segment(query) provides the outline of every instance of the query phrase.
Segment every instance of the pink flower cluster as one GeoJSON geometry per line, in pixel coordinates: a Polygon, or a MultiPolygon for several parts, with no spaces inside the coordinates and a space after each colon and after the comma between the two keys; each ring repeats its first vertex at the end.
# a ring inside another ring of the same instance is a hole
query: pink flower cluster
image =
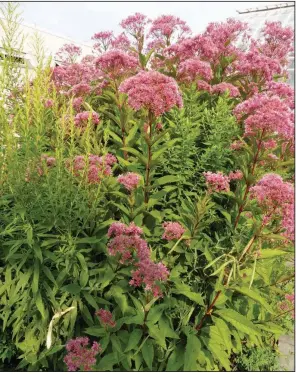
{"type": "Polygon", "coordinates": [[[285,296],[285,300],[281,302],[278,306],[280,310],[284,311],[288,311],[288,310],[293,308],[291,315],[291,316],[294,320],[295,316],[295,309],[294,311],[295,303],[295,295],[293,294],[286,294],[285,296]]]}
{"type": "Polygon", "coordinates": [[[243,173],[239,170],[234,171],[236,172],[230,172],[229,175],[229,180],[241,180],[243,177],[243,173]]]}
{"type": "Polygon", "coordinates": [[[139,175],[135,173],[129,172],[125,174],[118,176],[117,181],[122,184],[127,190],[132,191],[138,186],[140,179],[140,175],[139,175]]]}
{"type": "Polygon", "coordinates": [[[79,56],[81,55],[82,51],[83,50],[79,47],[73,44],[64,44],[58,51],[56,54],[57,58],[63,62],[63,63],[68,64],[74,63],[79,56]]]}
{"type": "Polygon", "coordinates": [[[99,117],[98,113],[94,112],[85,111],[83,112],[77,113],[74,119],[74,122],[77,127],[84,128],[86,127],[89,121],[94,125],[98,125],[99,123],[99,117]]]}
{"type": "MultiPolygon", "coordinates": [[[[112,154],[108,154],[104,156],[91,155],[87,158],[84,156],[76,156],[73,161],[73,171],[75,176],[81,176],[86,175],[87,177],[88,183],[93,184],[100,183],[103,177],[112,175],[112,171],[111,167],[117,160],[112,154]]],[[[68,167],[70,167],[70,163],[68,161],[68,167]]]]}
{"type": "Polygon", "coordinates": [[[126,76],[137,70],[138,64],[138,59],[120,50],[110,50],[102,55],[96,59],[96,66],[106,74],[110,76],[114,79],[121,76],[126,76]]]}
{"type": "Polygon", "coordinates": [[[146,16],[140,13],[134,13],[136,14],[130,16],[125,19],[120,23],[121,27],[127,31],[130,34],[135,37],[139,37],[140,36],[144,33],[145,27],[150,21],[146,16]]]}
{"type": "Polygon", "coordinates": [[[128,102],[130,106],[136,110],[143,108],[145,108],[152,112],[156,117],[168,111],[175,106],[182,107],[183,104],[181,94],[177,85],[176,81],[172,78],[155,71],[143,71],[124,81],[120,86],[119,90],[127,94],[128,96],[128,102]]]}
{"type": "Polygon", "coordinates": [[[85,96],[90,94],[92,89],[91,90],[91,86],[87,83],[81,83],[74,85],[67,93],[68,96],[85,96]]]}
{"type": "Polygon", "coordinates": [[[96,356],[102,351],[100,344],[96,342],[93,342],[92,346],[88,348],[89,342],[89,337],[77,337],[79,338],[69,340],[66,345],[66,349],[68,353],[64,358],[64,362],[66,363],[68,371],[74,371],[78,370],[87,371],[91,371],[93,366],[96,362],[96,356]]]}
{"type": "Polygon", "coordinates": [[[177,239],[177,240],[181,238],[185,231],[185,228],[177,222],[164,222],[162,226],[163,226],[164,230],[164,235],[163,233],[162,239],[168,240],[169,241],[177,239]]]}
{"type": "Polygon", "coordinates": [[[113,256],[120,255],[119,263],[131,263],[135,266],[135,270],[132,271],[132,278],[129,283],[134,286],[138,287],[144,284],[145,290],[152,291],[155,297],[161,297],[162,295],[160,288],[155,282],[164,281],[168,278],[169,273],[166,267],[161,263],[154,263],[150,258],[150,250],[145,240],[141,236],[143,232],[141,228],[137,227],[133,222],[128,226],[119,222],[115,222],[110,227],[108,231],[108,236],[110,239],[108,246],[109,255],[113,256]]]}
{"type": "Polygon", "coordinates": [[[107,51],[110,47],[114,38],[113,33],[112,31],[103,31],[101,32],[95,33],[92,38],[94,40],[96,40],[96,42],[93,47],[95,51],[97,51],[100,53],[107,51]]]}
{"type": "Polygon", "coordinates": [[[54,105],[54,101],[51,99],[46,99],[44,105],[46,108],[49,108],[53,106],[54,105]]]}
{"type": "Polygon", "coordinates": [[[223,175],[222,171],[217,173],[208,172],[204,172],[203,174],[206,180],[206,185],[207,183],[208,190],[210,193],[215,192],[219,192],[223,191],[228,192],[230,188],[229,183],[230,180],[228,176],[223,175]]]}
{"type": "Polygon", "coordinates": [[[160,40],[164,40],[164,38],[168,42],[175,32],[177,34],[176,41],[181,40],[187,36],[191,33],[191,29],[189,27],[186,22],[177,17],[169,15],[162,15],[153,21],[149,33],[149,35],[155,39],[160,40]]]}
{"type": "Polygon", "coordinates": [[[218,83],[220,84],[213,85],[211,88],[211,93],[214,94],[219,94],[224,93],[227,91],[230,97],[236,97],[240,96],[240,92],[239,92],[238,88],[233,85],[229,83],[218,83]]]}
{"type": "Polygon", "coordinates": [[[110,311],[106,310],[105,310],[101,308],[95,313],[98,317],[102,325],[106,327],[106,326],[115,327],[116,325],[115,320],[114,322],[112,314],[110,311]]]}
{"type": "Polygon", "coordinates": [[[194,57],[186,60],[179,65],[179,75],[186,80],[195,81],[197,78],[202,79],[206,81],[210,81],[212,79],[213,75],[211,67],[209,63],[204,61],[201,61],[198,57],[194,57]]]}
{"type": "Polygon", "coordinates": [[[266,94],[257,94],[237,105],[234,110],[234,113],[238,120],[242,119],[245,116],[249,116],[244,120],[245,128],[244,136],[255,136],[259,132],[265,132],[266,135],[278,133],[282,138],[289,139],[294,135],[293,116],[289,107],[277,96],[269,96],[266,94]]]}
{"type": "Polygon", "coordinates": [[[257,184],[250,189],[250,197],[257,200],[258,204],[262,209],[264,214],[264,219],[266,223],[270,222],[273,218],[278,217],[282,218],[281,225],[284,230],[283,235],[290,240],[294,240],[294,188],[292,184],[283,181],[283,180],[278,174],[266,174],[257,184]]]}

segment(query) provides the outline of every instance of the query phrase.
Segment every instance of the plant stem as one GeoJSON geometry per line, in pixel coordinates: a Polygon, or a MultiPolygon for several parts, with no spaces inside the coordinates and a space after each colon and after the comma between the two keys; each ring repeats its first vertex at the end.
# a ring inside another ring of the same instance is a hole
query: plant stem
{"type": "MultiPolygon", "coordinates": [[[[246,204],[247,197],[251,186],[250,185],[250,184],[247,180],[246,183],[246,187],[244,195],[243,200],[239,208],[239,211],[234,224],[234,230],[237,226],[242,212],[243,211],[246,204]]],[[[251,168],[251,174],[253,177],[255,170],[261,148],[262,143],[265,129],[263,130],[261,134],[260,139],[257,146],[257,150],[255,155],[253,161],[251,168]]]]}
{"type": "Polygon", "coordinates": [[[147,141],[148,151],[148,158],[146,166],[145,183],[145,189],[144,202],[147,204],[149,200],[149,196],[150,172],[150,167],[152,156],[152,152],[151,148],[152,148],[151,142],[152,132],[152,124],[153,116],[151,112],[149,112],[148,119],[148,125],[149,133],[147,141]]]}

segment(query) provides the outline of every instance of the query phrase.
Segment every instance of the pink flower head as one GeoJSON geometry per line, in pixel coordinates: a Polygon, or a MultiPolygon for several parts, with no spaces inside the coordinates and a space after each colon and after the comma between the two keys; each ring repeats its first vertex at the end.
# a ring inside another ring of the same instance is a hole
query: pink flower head
{"type": "Polygon", "coordinates": [[[237,105],[233,112],[239,121],[244,116],[249,116],[244,120],[245,128],[245,137],[253,136],[259,132],[265,132],[265,135],[278,133],[280,137],[287,139],[292,138],[293,128],[294,130],[292,113],[288,106],[277,96],[269,96],[265,94],[257,94],[249,99],[237,105]]]}
{"type": "Polygon", "coordinates": [[[124,187],[130,191],[132,191],[138,186],[140,179],[140,175],[133,173],[129,172],[124,175],[120,175],[117,179],[119,183],[120,183],[125,186],[124,187]]]}
{"type": "Polygon", "coordinates": [[[93,366],[96,362],[96,355],[102,351],[100,344],[94,341],[93,344],[90,348],[88,347],[89,343],[89,337],[80,337],[78,338],[69,340],[66,345],[66,349],[68,353],[64,358],[64,362],[66,363],[68,371],[74,371],[78,370],[87,371],[91,371],[93,366]]]}
{"type": "Polygon", "coordinates": [[[230,172],[229,175],[229,180],[239,180],[243,178],[243,173],[239,170],[234,171],[236,172],[230,172]]]}
{"type": "Polygon", "coordinates": [[[168,111],[174,106],[182,107],[182,98],[178,87],[176,81],[172,78],[155,71],[143,71],[124,81],[120,86],[119,90],[127,94],[128,96],[128,102],[131,107],[136,110],[143,108],[150,110],[156,117],[168,111]]]}
{"type": "Polygon", "coordinates": [[[99,52],[99,53],[106,52],[110,47],[114,38],[113,33],[112,31],[102,31],[104,32],[99,32],[94,34],[92,38],[94,40],[96,40],[96,42],[94,46],[93,46],[95,50],[99,52]]]}
{"type": "Polygon", "coordinates": [[[211,86],[206,82],[202,80],[198,80],[197,83],[197,90],[200,91],[204,91],[211,92],[211,86]]]}
{"type": "Polygon", "coordinates": [[[139,36],[143,35],[145,27],[150,21],[146,16],[140,13],[134,13],[136,14],[130,16],[125,19],[120,23],[121,27],[127,31],[130,34],[135,37],[139,37],[139,36]]]}
{"type": "MultiPolygon", "coordinates": [[[[73,163],[73,167],[74,175],[79,176],[87,175],[86,176],[89,184],[96,184],[101,182],[102,178],[108,176],[112,175],[111,160],[107,161],[109,157],[105,156],[90,155],[87,159],[83,156],[75,156],[73,163]]],[[[115,156],[109,155],[113,158],[115,156]]]]}
{"type": "Polygon", "coordinates": [[[202,79],[206,81],[210,81],[212,79],[213,75],[210,64],[208,62],[202,61],[197,57],[196,57],[189,59],[181,63],[179,67],[179,75],[186,80],[187,80],[193,81],[197,79],[202,79]]]}
{"type": "Polygon", "coordinates": [[[95,313],[99,318],[100,321],[103,326],[107,326],[114,327],[116,326],[116,324],[110,311],[105,310],[101,308],[95,313]]]}
{"type": "Polygon", "coordinates": [[[74,122],[77,127],[81,127],[83,128],[87,126],[89,120],[92,124],[97,125],[99,124],[99,117],[98,113],[94,112],[84,111],[84,112],[77,113],[74,119],[74,122]]]}
{"type": "Polygon", "coordinates": [[[44,102],[46,103],[44,104],[46,108],[49,108],[53,106],[54,105],[54,101],[52,99],[48,99],[44,102]]]}
{"type": "Polygon", "coordinates": [[[240,141],[236,141],[234,142],[230,145],[230,149],[233,150],[237,150],[242,149],[242,148],[244,144],[244,142],[240,141]]]}
{"type": "Polygon", "coordinates": [[[64,44],[58,51],[56,54],[56,55],[62,62],[66,64],[70,64],[74,63],[81,54],[82,52],[81,48],[72,44],[64,44]]]}
{"type": "Polygon", "coordinates": [[[266,141],[261,143],[261,147],[264,149],[273,149],[277,147],[277,143],[274,139],[270,139],[266,141]]]}
{"type": "Polygon", "coordinates": [[[169,40],[175,32],[177,35],[177,41],[181,40],[190,34],[191,30],[187,24],[179,18],[171,15],[162,15],[154,20],[150,29],[149,34],[155,38],[160,39],[164,39],[169,40]]]}
{"type": "Polygon", "coordinates": [[[295,105],[295,99],[294,101],[295,95],[294,90],[289,84],[282,82],[275,82],[273,81],[268,83],[268,94],[272,96],[275,95],[279,96],[289,107],[290,109],[294,109],[295,105]]]}
{"type": "Polygon", "coordinates": [[[156,282],[163,282],[167,280],[169,275],[169,272],[165,265],[161,263],[155,263],[148,258],[136,264],[136,270],[132,271],[132,278],[129,284],[135,287],[140,287],[143,283],[145,287],[145,291],[152,291],[154,297],[161,297],[163,296],[159,286],[158,286],[156,282]]]}
{"type": "Polygon", "coordinates": [[[82,97],[77,97],[79,98],[74,98],[72,102],[72,105],[75,110],[78,111],[80,110],[83,102],[84,101],[82,97]]]}
{"type": "Polygon", "coordinates": [[[176,239],[179,240],[184,233],[185,232],[185,228],[181,226],[178,222],[164,222],[162,226],[163,226],[164,230],[164,235],[163,233],[162,239],[168,240],[168,241],[176,239]]]}
{"type": "Polygon", "coordinates": [[[131,46],[131,44],[129,38],[124,34],[126,33],[122,33],[116,37],[112,42],[112,47],[115,49],[119,50],[128,51],[131,46]]]}
{"type": "Polygon", "coordinates": [[[96,66],[106,74],[109,74],[112,78],[116,78],[122,76],[128,75],[136,70],[138,66],[138,60],[134,57],[122,51],[118,50],[111,50],[98,57],[96,61],[96,66]]]}
{"type": "Polygon", "coordinates": [[[256,199],[266,216],[273,217],[279,217],[282,219],[281,226],[284,230],[283,235],[290,240],[294,240],[294,188],[292,184],[283,181],[283,180],[278,174],[266,174],[257,184],[250,189],[250,195],[252,199],[256,199]]]}
{"type": "Polygon", "coordinates": [[[218,83],[220,84],[213,85],[210,92],[219,94],[224,93],[227,91],[230,97],[235,97],[240,96],[240,92],[239,92],[238,88],[233,85],[229,83],[218,83]]]}
{"type": "Polygon", "coordinates": [[[90,94],[91,90],[91,88],[89,84],[85,83],[80,83],[75,85],[67,92],[68,96],[84,96],[90,94]]]}
{"type": "Polygon", "coordinates": [[[161,131],[163,128],[163,127],[162,123],[158,122],[155,127],[157,131],[161,131]]]}
{"type": "Polygon", "coordinates": [[[206,182],[209,192],[219,192],[224,191],[228,192],[230,188],[229,183],[229,177],[224,175],[220,172],[216,173],[209,172],[205,172],[202,174],[206,177],[206,182]]]}

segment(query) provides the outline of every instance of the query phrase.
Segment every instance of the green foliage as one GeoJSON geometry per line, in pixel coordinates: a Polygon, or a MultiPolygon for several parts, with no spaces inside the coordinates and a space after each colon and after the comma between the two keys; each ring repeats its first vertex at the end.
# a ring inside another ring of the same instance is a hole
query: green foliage
{"type": "MultiPolygon", "coordinates": [[[[64,371],[65,345],[69,339],[84,335],[100,343],[102,350],[93,369],[100,371],[231,371],[235,362],[238,369],[268,370],[276,367],[274,354],[270,348],[282,333],[292,328],[292,319],[277,308],[286,295],[293,292],[293,269],[286,266],[292,255],[292,248],[273,225],[271,229],[262,229],[262,212],[254,201],[246,201],[246,187],[251,185],[265,172],[260,167],[254,176],[251,166],[257,150],[257,143],[245,144],[243,152],[237,157],[230,149],[230,144],[243,134],[232,113],[236,101],[225,95],[216,97],[196,91],[196,87],[182,87],[184,106],[181,110],[174,109],[157,119],[147,110],[133,111],[127,103],[127,97],[117,91],[116,85],[107,88],[102,95],[87,97],[85,109],[100,111],[101,124],[95,128],[88,125],[83,133],[73,123],[73,109],[69,100],[55,91],[51,84],[49,62],[44,62],[42,43],[36,38],[36,49],[40,58],[32,85],[25,76],[22,90],[9,108],[0,101],[1,139],[4,145],[0,150],[0,208],[0,368],[6,369],[13,365],[19,370],[38,371],[64,371]],[[168,281],[159,284],[164,297],[156,297],[143,287],[132,287],[130,281],[135,266],[122,264],[117,256],[111,256],[108,251],[108,228],[115,221],[133,223],[142,228],[154,262],[162,262],[170,272],[168,281]],[[88,183],[88,162],[80,175],[76,175],[71,162],[75,156],[104,155],[108,152],[116,156],[118,161],[112,168],[112,175],[106,175],[97,183],[88,183]],[[238,168],[243,171],[244,179],[231,183],[230,191],[210,194],[206,189],[203,171],[230,173],[238,168]],[[164,241],[162,223],[167,221],[179,222],[186,231],[178,240],[164,241]],[[133,191],[127,191],[117,180],[117,176],[127,172],[139,173],[141,181],[133,191]],[[101,308],[111,311],[115,326],[103,326],[94,313],[101,308]],[[55,166],[49,166],[42,158],[43,153],[55,158],[55,166]],[[53,108],[45,108],[44,97],[54,100],[53,108]],[[253,219],[247,216],[247,212],[253,213],[253,219]],[[8,122],[9,113],[15,116],[8,122]]],[[[1,94],[7,89],[8,69],[1,71],[1,94]]],[[[291,177],[292,165],[284,162],[280,167],[283,176],[291,177]]],[[[8,18],[13,23],[13,6],[8,5],[8,18]]],[[[142,66],[147,65],[150,56],[140,55],[142,66]]],[[[9,55],[4,60],[4,66],[13,66],[9,55]]],[[[13,33],[6,38],[13,41],[13,33]]],[[[215,79],[222,77],[219,70],[215,79]]]]}

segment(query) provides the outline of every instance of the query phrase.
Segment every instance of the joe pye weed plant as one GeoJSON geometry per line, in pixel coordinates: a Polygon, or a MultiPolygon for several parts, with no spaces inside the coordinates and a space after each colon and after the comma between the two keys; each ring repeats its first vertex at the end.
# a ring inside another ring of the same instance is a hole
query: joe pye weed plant
{"type": "MultiPolygon", "coordinates": [[[[80,47],[65,45],[58,53],[64,64],[54,67],[46,60],[40,38],[35,40],[38,62],[32,77],[27,69],[17,81],[8,73],[19,67],[8,44],[3,60],[0,109],[1,129],[0,203],[2,213],[0,219],[0,309],[1,341],[5,342],[4,354],[0,355],[2,368],[13,366],[19,370],[176,371],[230,371],[236,366],[234,358],[250,348],[276,349],[279,336],[292,328],[294,269],[286,264],[293,258],[294,226],[294,129],[293,124],[294,92],[286,82],[288,55],[292,50],[293,31],[276,22],[266,23],[259,40],[249,39],[247,24],[230,19],[222,23],[211,23],[202,34],[194,35],[183,20],[166,14],[150,21],[145,15],[137,13],[122,21],[123,32],[116,37],[110,30],[94,34],[94,54],[80,58],[80,47]]],[[[5,16],[2,26],[13,23],[16,37],[18,31],[17,6],[9,2],[2,9],[5,16]]]]}

